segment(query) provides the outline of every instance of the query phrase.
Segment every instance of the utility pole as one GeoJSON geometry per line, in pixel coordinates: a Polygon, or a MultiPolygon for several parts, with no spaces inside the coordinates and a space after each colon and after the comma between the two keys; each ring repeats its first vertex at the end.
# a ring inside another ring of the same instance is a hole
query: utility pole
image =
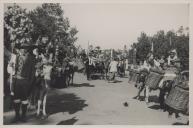
{"type": "Polygon", "coordinates": [[[171,35],[169,39],[170,47],[172,50],[172,46],[171,35]]]}
{"type": "Polygon", "coordinates": [[[88,40],[87,52],[87,56],[89,56],[89,53],[90,45],[88,40]]]}

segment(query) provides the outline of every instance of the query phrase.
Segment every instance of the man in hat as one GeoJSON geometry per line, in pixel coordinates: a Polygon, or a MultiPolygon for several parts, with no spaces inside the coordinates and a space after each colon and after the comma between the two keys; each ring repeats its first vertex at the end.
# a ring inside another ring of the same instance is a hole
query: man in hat
{"type": "Polygon", "coordinates": [[[89,78],[89,60],[87,56],[85,51],[83,49],[83,53],[82,51],[80,58],[81,57],[83,61],[83,63],[85,67],[84,75],[87,75],[87,81],[89,78]]]}
{"type": "Polygon", "coordinates": [[[90,80],[90,76],[93,69],[93,64],[92,55],[90,52],[88,58],[87,57],[85,61],[86,69],[87,80],[90,80]]]}
{"type": "Polygon", "coordinates": [[[175,49],[171,51],[169,56],[168,59],[168,66],[174,66],[175,61],[178,59],[176,50],[175,49]]]}
{"type": "Polygon", "coordinates": [[[28,101],[29,92],[33,81],[34,81],[35,71],[35,57],[32,52],[32,48],[31,46],[27,44],[24,44],[19,47],[19,54],[16,55],[15,73],[12,79],[13,79],[13,96],[14,100],[12,101],[14,102],[15,116],[14,122],[18,122],[19,120],[25,122],[26,122],[26,116],[28,101]],[[22,110],[22,115],[20,118],[20,107],[22,110]]]}

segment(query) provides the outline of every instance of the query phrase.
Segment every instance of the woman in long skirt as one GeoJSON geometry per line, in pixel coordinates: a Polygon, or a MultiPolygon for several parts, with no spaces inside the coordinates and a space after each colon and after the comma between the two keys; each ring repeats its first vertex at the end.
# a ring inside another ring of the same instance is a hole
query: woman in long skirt
{"type": "Polygon", "coordinates": [[[109,81],[110,83],[110,81],[115,82],[115,75],[117,72],[117,70],[118,62],[113,59],[112,60],[109,66],[110,70],[110,74],[109,81]]]}

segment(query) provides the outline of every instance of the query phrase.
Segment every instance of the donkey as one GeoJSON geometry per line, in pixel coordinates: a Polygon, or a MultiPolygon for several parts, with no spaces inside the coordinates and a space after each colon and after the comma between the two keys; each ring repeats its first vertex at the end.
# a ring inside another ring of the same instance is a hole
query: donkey
{"type": "Polygon", "coordinates": [[[79,70],[77,68],[79,67],[76,66],[76,62],[74,61],[70,61],[64,60],[62,66],[62,72],[61,72],[64,77],[65,81],[66,88],[67,87],[69,87],[71,83],[71,85],[73,85],[74,75],[75,71],[79,70]]]}
{"type": "Polygon", "coordinates": [[[50,75],[51,77],[52,67],[51,65],[44,64],[46,65],[43,65],[43,72],[42,74],[44,75],[40,76],[39,75],[38,95],[37,111],[37,116],[36,114],[37,118],[39,118],[44,119],[48,117],[46,111],[46,107],[47,95],[50,88],[51,80],[50,75]],[[40,113],[41,109],[41,104],[43,107],[42,112],[43,116],[42,117],[40,113]]]}

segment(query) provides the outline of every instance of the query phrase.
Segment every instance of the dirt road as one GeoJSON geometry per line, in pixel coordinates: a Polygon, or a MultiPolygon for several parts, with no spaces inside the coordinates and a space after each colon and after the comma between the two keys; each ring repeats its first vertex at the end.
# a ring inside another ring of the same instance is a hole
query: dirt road
{"type": "MultiPolygon", "coordinates": [[[[20,124],[44,124],[48,125],[50,124],[73,125],[106,125],[110,124],[123,125],[163,125],[182,124],[186,123],[188,117],[182,115],[181,118],[176,119],[173,114],[173,116],[169,118],[167,113],[159,110],[159,104],[157,103],[157,99],[158,91],[151,92],[151,98],[152,102],[148,105],[143,101],[139,101],[132,98],[137,94],[137,90],[133,85],[128,83],[128,78],[117,78],[118,82],[116,83],[109,83],[104,80],[95,80],[87,81],[85,76],[82,74],[75,74],[74,86],[68,88],[60,89],[52,89],[49,93],[47,107],[47,111],[49,115],[48,119],[44,120],[39,120],[34,117],[34,111],[28,113],[28,123],[17,123],[20,124]],[[124,102],[128,102],[128,106],[123,105],[124,102]]],[[[14,114],[13,112],[5,112],[4,115],[4,124],[9,124],[14,114]]]]}

